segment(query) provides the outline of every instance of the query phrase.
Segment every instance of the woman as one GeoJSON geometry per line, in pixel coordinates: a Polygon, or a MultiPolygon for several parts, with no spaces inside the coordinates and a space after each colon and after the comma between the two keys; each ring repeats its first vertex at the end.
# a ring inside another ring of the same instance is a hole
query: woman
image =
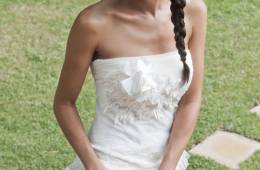
{"type": "Polygon", "coordinates": [[[66,137],[77,155],[74,161],[64,169],[68,170],[159,170],[183,170],[187,168],[189,155],[185,148],[193,132],[199,113],[202,95],[204,67],[204,55],[207,19],[207,10],[203,0],[155,0],[103,0],[89,6],[80,12],[73,24],[68,38],[65,61],[61,73],[54,101],[54,110],[56,118],[66,137]],[[89,67],[95,80],[96,90],[96,115],[90,130],[86,134],[76,106],[76,102],[89,67]]]}

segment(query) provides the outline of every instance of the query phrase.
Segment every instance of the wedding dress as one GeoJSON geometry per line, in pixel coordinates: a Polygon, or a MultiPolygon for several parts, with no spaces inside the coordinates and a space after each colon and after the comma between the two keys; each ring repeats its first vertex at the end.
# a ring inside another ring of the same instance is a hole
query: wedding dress
{"type": "MultiPolygon", "coordinates": [[[[193,75],[193,69],[191,51],[187,50],[186,62],[190,69],[190,75],[188,83],[184,85],[181,82],[183,64],[177,51],[172,51],[158,54],[128,57],[120,57],[105,59],[97,59],[92,62],[90,66],[92,75],[95,81],[96,93],[96,114],[92,125],[87,133],[93,148],[96,154],[106,169],[104,170],[157,170],[163,157],[165,148],[171,131],[171,128],[179,101],[190,85],[193,75]]],[[[187,168],[190,155],[185,149],[179,160],[175,170],[184,170],[187,168]]],[[[74,161],[64,169],[66,170],[85,170],[82,163],[76,154],[74,161]]]]}

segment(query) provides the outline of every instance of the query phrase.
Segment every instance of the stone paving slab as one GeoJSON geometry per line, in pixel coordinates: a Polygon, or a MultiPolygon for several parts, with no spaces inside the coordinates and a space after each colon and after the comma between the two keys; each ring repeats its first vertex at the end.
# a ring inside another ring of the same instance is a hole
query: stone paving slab
{"type": "Polygon", "coordinates": [[[259,105],[257,106],[256,106],[249,111],[252,112],[253,112],[257,114],[257,116],[260,116],[260,105],[259,105]]]}
{"type": "Polygon", "coordinates": [[[208,137],[203,141],[199,144],[192,148],[190,151],[192,154],[196,154],[204,157],[208,159],[212,159],[217,162],[226,166],[232,169],[237,169],[239,168],[239,164],[245,160],[247,160],[250,156],[254,154],[255,151],[260,150],[260,142],[253,140],[238,134],[232,132],[228,132],[221,130],[216,130],[215,133],[208,137]]]}

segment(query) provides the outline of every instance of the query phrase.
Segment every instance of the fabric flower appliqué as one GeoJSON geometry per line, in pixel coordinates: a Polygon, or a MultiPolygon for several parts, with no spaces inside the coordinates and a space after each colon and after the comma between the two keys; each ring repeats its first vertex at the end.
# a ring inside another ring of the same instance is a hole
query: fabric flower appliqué
{"type": "MultiPolygon", "coordinates": [[[[137,60],[135,64],[133,65],[131,65],[131,70],[128,70],[125,71],[126,73],[129,77],[120,81],[121,87],[128,95],[133,97],[136,98],[137,101],[143,101],[142,96],[143,98],[144,93],[149,92],[153,89],[157,88],[156,87],[156,83],[153,78],[152,73],[152,64],[150,63],[147,64],[145,63],[141,60],[137,60]],[[130,71],[133,69],[135,71],[130,71]]],[[[129,67],[126,67],[127,70],[129,67]]]]}

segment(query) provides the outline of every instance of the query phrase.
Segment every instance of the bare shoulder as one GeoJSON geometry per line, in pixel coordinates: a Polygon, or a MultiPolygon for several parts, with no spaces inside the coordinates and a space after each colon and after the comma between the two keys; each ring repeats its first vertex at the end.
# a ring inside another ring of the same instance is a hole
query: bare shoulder
{"type": "Polygon", "coordinates": [[[202,0],[187,0],[187,5],[186,7],[187,13],[192,19],[193,20],[198,20],[196,19],[205,20],[207,19],[207,8],[206,3],[202,0]]]}
{"type": "Polygon", "coordinates": [[[92,33],[97,33],[101,30],[105,23],[104,22],[106,21],[105,18],[104,8],[103,1],[99,1],[99,2],[94,3],[86,7],[78,13],[73,25],[74,25],[75,29],[79,29],[79,31],[82,31],[92,33]]]}

